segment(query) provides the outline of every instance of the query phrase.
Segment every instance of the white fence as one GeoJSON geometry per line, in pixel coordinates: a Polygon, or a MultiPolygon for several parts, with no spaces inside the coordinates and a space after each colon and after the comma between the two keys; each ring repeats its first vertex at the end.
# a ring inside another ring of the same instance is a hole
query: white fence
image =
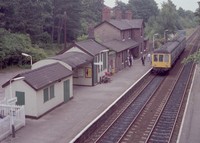
{"type": "Polygon", "coordinates": [[[5,97],[3,100],[0,100],[0,106],[2,104],[6,104],[7,102],[5,97]]]}
{"type": "Polygon", "coordinates": [[[12,124],[13,124],[16,130],[24,126],[25,126],[25,115],[24,106],[8,105],[0,105],[0,141],[4,138],[6,137],[12,133],[12,124]]]}

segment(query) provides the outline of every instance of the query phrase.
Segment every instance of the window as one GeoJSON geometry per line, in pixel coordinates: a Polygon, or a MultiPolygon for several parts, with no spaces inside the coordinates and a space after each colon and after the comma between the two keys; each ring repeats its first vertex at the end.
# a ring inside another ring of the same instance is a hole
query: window
{"type": "Polygon", "coordinates": [[[53,85],[51,86],[50,87],[50,99],[54,98],[55,97],[54,92],[54,85],[53,85]]]}
{"type": "Polygon", "coordinates": [[[122,40],[125,40],[125,31],[122,31],[122,40]]]}
{"type": "Polygon", "coordinates": [[[169,55],[164,55],[164,62],[169,62],[169,55]]]}
{"type": "Polygon", "coordinates": [[[157,62],[158,60],[158,59],[157,55],[154,55],[154,61],[157,62]]]}
{"type": "Polygon", "coordinates": [[[159,55],[159,62],[163,62],[163,55],[159,55]]]}
{"type": "Polygon", "coordinates": [[[128,31],[129,37],[127,38],[131,39],[131,30],[128,31]]]}
{"type": "Polygon", "coordinates": [[[43,91],[43,95],[44,103],[51,99],[55,97],[54,90],[54,85],[52,85],[49,87],[44,89],[43,91]]]}
{"type": "Polygon", "coordinates": [[[45,88],[43,91],[44,98],[44,102],[47,102],[49,100],[48,89],[49,88],[45,88]]]}

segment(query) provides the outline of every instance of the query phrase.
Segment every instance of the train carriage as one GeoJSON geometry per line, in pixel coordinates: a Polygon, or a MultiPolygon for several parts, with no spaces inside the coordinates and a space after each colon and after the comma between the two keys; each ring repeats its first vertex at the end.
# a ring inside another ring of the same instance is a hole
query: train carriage
{"type": "Polygon", "coordinates": [[[170,41],[165,44],[161,47],[155,50],[152,55],[152,64],[153,72],[160,73],[164,73],[170,70],[175,62],[183,51],[185,47],[186,42],[186,38],[183,36],[177,38],[172,41],[170,41]]]}

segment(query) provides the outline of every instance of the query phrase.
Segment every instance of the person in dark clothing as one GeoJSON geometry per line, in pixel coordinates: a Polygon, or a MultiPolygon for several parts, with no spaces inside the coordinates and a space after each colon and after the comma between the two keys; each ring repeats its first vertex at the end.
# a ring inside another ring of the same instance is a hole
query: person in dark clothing
{"type": "Polygon", "coordinates": [[[132,65],[132,59],[130,55],[129,57],[129,62],[130,66],[129,64],[130,68],[132,65]]]}
{"type": "Polygon", "coordinates": [[[144,56],[141,57],[142,65],[145,66],[145,60],[144,56]]]}

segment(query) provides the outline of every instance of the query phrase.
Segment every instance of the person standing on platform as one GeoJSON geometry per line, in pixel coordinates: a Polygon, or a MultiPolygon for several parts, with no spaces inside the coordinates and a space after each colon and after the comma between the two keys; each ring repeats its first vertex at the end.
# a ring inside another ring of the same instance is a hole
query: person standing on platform
{"type": "Polygon", "coordinates": [[[129,65],[131,68],[132,64],[132,58],[133,57],[129,56],[129,65]]]}
{"type": "Polygon", "coordinates": [[[148,58],[148,62],[151,62],[151,55],[152,54],[148,53],[147,58],[148,58]]]}
{"type": "Polygon", "coordinates": [[[145,57],[143,56],[141,56],[142,65],[145,66],[145,57]]]}

